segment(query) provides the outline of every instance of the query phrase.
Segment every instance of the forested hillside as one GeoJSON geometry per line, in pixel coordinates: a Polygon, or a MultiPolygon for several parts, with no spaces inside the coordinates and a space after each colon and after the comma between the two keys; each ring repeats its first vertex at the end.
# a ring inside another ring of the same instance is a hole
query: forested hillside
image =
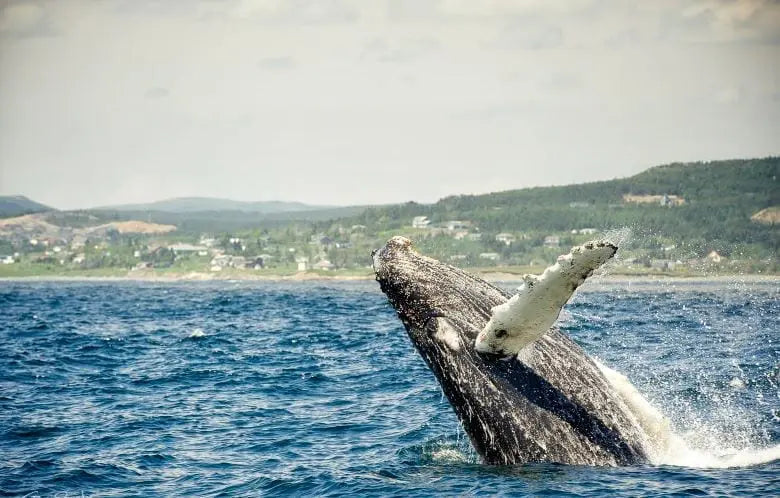
{"type": "Polygon", "coordinates": [[[713,241],[744,242],[765,244],[777,249],[779,229],[751,222],[750,217],[762,209],[780,204],[780,188],[777,183],[780,172],[780,157],[759,159],[672,164],[655,167],[628,178],[574,185],[513,190],[482,195],[463,195],[444,198],[434,204],[426,205],[414,203],[370,209],[344,223],[362,224],[375,229],[396,229],[409,225],[412,217],[424,215],[434,224],[451,220],[471,220],[483,233],[538,231],[565,231],[587,227],[606,229],[626,227],[692,241],[705,240],[711,245],[713,241]],[[663,205],[659,202],[637,203],[625,201],[624,195],[678,196],[683,202],[679,205],[663,205]]]}

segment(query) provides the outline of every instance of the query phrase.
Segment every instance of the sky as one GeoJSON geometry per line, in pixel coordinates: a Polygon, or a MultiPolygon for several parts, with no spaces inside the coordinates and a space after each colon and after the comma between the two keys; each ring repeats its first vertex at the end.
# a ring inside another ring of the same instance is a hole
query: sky
{"type": "Polygon", "coordinates": [[[189,196],[206,196],[255,201],[283,200],[332,205],[431,202],[446,195],[487,192],[543,185],[567,184],[629,176],[654,165],[676,162],[780,155],[780,1],[663,0],[643,1],[597,0],[286,0],[68,0],[34,1],[0,0],[0,194],[21,194],[63,210],[189,196]]]}

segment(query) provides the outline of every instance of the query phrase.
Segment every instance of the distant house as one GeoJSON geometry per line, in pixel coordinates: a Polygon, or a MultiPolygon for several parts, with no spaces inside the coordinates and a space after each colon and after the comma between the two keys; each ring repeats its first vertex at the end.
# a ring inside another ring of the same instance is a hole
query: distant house
{"type": "Polygon", "coordinates": [[[232,256],[230,261],[230,265],[234,268],[245,268],[247,264],[247,260],[245,257],[241,256],[232,256]]]}
{"type": "Polygon", "coordinates": [[[205,246],[209,248],[214,246],[217,242],[215,238],[206,236],[205,235],[200,237],[199,244],[205,246]]]}
{"type": "Polygon", "coordinates": [[[325,270],[330,270],[334,268],[335,266],[334,264],[327,260],[321,260],[313,265],[314,269],[325,270]]]}
{"type": "Polygon", "coordinates": [[[481,240],[482,236],[482,234],[480,233],[470,233],[467,235],[467,239],[471,241],[477,241],[481,240]]]}
{"type": "Polygon", "coordinates": [[[85,253],[79,253],[72,259],[72,263],[75,264],[80,264],[84,263],[85,259],[85,253]]]}
{"type": "Polygon", "coordinates": [[[417,216],[413,218],[412,223],[412,227],[414,228],[421,229],[428,228],[430,224],[430,220],[425,216],[417,216]]]}
{"type": "Polygon", "coordinates": [[[309,267],[309,261],[308,257],[297,257],[295,258],[297,265],[297,270],[300,271],[307,271],[309,267]]]}
{"type": "Polygon", "coordinates": [[[467,230],[471,225],[471,221],[449,220],[445,225],[447,230],[453,232],[451,231],[467,230]]]}
{"type": "Polygon", "coordinates": [[[0,263],[3,264],[13,264],[15,261],[13,256],[9,255],[3,255],[5,256],[0,256],[0,263]]]}
{"type": "Polygon", "coordinates": [[[598,233],[598,230],[594,228],[584,228],[580,229],[575,229],[571,230],[571,234],[591,235],[598,233]]]}
{"type": "Polygon", "coordinates": [[[654,260],[651,260],[650,265],[651,268],[659,270],[674,270],[675,266],[675,262],[671,260],[665,259],[658,259],[654,260]]]}
{"type": "Polygon", "coordinates": [[[208,248],[204,245],[196,245],[185,243],[178,243],[167,246],[171,250],[176,254],[187,253],[203,253],[203,255],[208,255],[208,248]]]}
{"type": "Polygon", "coordinates": [[[452,233],[452,237],[456,240],[462,240],[468,236],[469,232],[466,230],[457,230],[453,232],[452,233]]]}
{"type": "Polygon", "coordinates": [[[460,261],[465,260],[467,259],[467,255],[463,254],[454,254],[456,255],[452,255],[448,258],[452,261],[460,261]]]}
{"type": "Polygon", "coordinates": [[[482,259],[490,260],[492,261],[496,261],[500,259],[500,255],[498,253],[492,252],[486,252],[484,253],[480,253],[479,256],[482,259]]]}
{"type": "Polygon", "coordinates": [[[214,269],[214,267],[218,267],[220,269],[230,266],[231,262],[231,256],[222,254],[223,255],[218,255],[213,258],[210,263],[211,267],[212,267],[212,271],[219,271],[214,269]]]}
{"type": "Polygon", "coordinates": [[[498,242],[501,242],[508,246],[515,242],[517,238],[512,234],[503,232],[496,235],[494,239],[498,242]]]}
{"type": "Polygon", "coordinates": [[[643,195],[623,194],[623,200],[625,203],[648,204],[655,204],[668,207],[680,206],[685,204],[685,199],[677,195],[661,194],[663,195],[643,195]]]}
{"type": "Polygon", "coordinates": [[[671,195],[664,194],[660,202],[660,206],[676,206],[684,204],[684,199],[675,195],[669,196],[671,195]]]}
{"type": "Polygon", "coordinates": [[[560,243],[560,237],[556,235],[549,235],[551,236],[546,236],[544,239],[544,246],[552,248],[556,248],[559,247],[560,243]]]}
{"type": "Polygon", "coordinates": [[[710,262],[715,263],[719,263],[725,260],[725,258],[715,251],[713,250],[707,255],[706,259],[710,262]]]}
{"type": "Polygon", "coordinates": [[[358,232],[366,230],[367,227],[364,225],[358,224],[351,226],[351,231],[354,232],[358,232]]]}

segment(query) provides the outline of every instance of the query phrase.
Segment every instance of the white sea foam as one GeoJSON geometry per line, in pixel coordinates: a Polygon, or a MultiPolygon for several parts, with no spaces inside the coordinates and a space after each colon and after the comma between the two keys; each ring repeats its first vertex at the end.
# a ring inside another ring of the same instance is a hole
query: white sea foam
{"type": "Polygon", "coordinates": [[[635,416],[647,434],[649,439],[651,464],[704,468],[721,468],[744,467],[770,462],[780,459],[780,445],[762,448],[734,447],[727,442],[731,439],[728,435],[713,431],[711,427],[692,427],[684,434],[678,434],[672,428],[671,421],[656,408],[631,384],[627,377],[594,359],[599,368],[635,416]]]}
{"type": "Polygon", "coordinates": [[[467,462],[468,460],[466,455],[458,449],[454,448],[443,447],[441,448],[434,449],[431,455],[432,460],[441,463],[458,463],[467,462]]]}
{"type": "Polygon", "coordinates": [[[191,331],[191,332],[189,336],[191,338],[200,338],[205,337],[205,332],[200,328],[196,328],[191,331]]]}

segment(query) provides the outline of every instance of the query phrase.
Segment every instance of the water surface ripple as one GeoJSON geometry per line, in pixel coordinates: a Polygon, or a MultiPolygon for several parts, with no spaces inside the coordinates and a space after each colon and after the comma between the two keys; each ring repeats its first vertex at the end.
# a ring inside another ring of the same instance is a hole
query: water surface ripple
{"type": "Polygon", "coordinates": [[[740,468],[706,468],[730,456],[752,455],[780,443],[780,347],[780,291],[776,282],[669,285],[590,284],[567,306],[559,324],[590,353],[626,375],[665,414],[688,444],[700,451],[681,465],[594,468],[548,465],[493,467],[479,464],[439,386],[406,337],[401,325],[375,283],[251,283],[15,282],[0,282],[0,493],[37,496],[178,495],[411,495],[487,493],[549,495],[779,495],[780,465],[775,459],[740,468]]]}

